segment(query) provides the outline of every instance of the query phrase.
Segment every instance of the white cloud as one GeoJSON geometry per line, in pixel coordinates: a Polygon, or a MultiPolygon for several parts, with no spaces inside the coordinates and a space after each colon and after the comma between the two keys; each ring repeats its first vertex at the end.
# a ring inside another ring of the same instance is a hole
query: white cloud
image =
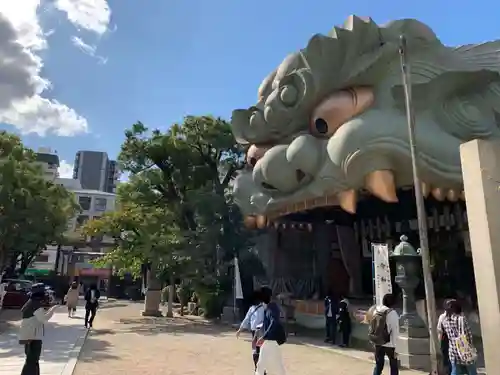
{"type": "Polygon", "coordinates": [[[95,32],[100,35],[104,34],[107,30],[110,22],[111,12],[107,0],[55,0],[55,7],[59,10],[66,13],[68,20],[73,23],[76,27],[95,32]]]}
{"type": "Polygon", "coordinates": [[[64,178],[72,178],[73,176],[73,169],[74,165],[64,160],[60,160],[60,165],[58,169],[59,177],[64,178]]]}
{"type": "MultiPolygon", "coordinates": [[[[42,96],[51,86],[50,81],[41,76],[43,62],[39,52],[47,48],[47,36],[42,29],[39,20],[42,0],[24,0],[20,1],[0,1],[0,123],[6,123],[14,126],[24,133],[32,132],[41,135],[51,132],[60,135],[69,136],[88,131],[88,121],[66,105],[56,100],[48,99],[42,96]]],[[[81,0],[86,4],[90,0],[81,0]]],[[[71,3],[79,3],[75,0],[71,3]]]]}
{"type": "Polygon", "coordinates": [[[97,46],[95,45],[91,45],[84,42],[80,37],[74,36],[71,39],[71,40],[74,46],[81,50],[84,53],[98,60],[100,64],[106,64],[108,59],[104,57],[97,54],[96,55],[97,46]]]}

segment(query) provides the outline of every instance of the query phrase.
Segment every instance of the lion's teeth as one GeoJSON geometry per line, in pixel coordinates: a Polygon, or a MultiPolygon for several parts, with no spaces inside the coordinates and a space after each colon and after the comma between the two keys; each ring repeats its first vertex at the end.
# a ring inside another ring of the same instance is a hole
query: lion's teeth
{"type": "Polygon", "coordinates": [[[446,199],[452,202],[456,202],[459,198],[459,192],[457,190],[451,189],[447,192],[446,199]]]}
{"type": "Polygon", "coordinates": [[[443,201],[445,199],[445,195],[443,189],[439,188],[433,188],[432,191],[432,195],[435,199],[439,201],[443,201]]]}
{"type": "Polygon", "coordinates": [[[395,183],[394,174],[389,170],[379,170],[369,173],[366,177],[366,187],[370,193],[384,201],[393,203],[398,202],[396,191],[396,187],[395,183]]]}
{"type": "Polygon", "coordinates": [[[356,213],[357,199],[357,192],[353,189],[349,190],[348,190],[341,192],[338,194],[339,204],[342,209],[350,213],[354,214],[356,213]]]}
{"type": "Polygon", "coordinates": [[[421,182],[421,190],[422,194],[425,198],[429,195],[430,191],[430,186],[425,182],[421,182]]]}

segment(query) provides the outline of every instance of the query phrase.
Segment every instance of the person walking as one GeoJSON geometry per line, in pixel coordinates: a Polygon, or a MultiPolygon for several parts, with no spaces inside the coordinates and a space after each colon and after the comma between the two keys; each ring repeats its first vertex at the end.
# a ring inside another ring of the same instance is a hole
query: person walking
{"type": "Polygon", "coordinates": [[[443,358],[443,362],[446,369],[447,375],[451,375],[451,365],[449,357],[449,340],[447,335],[444,330],[443,323],[446,316],[446,310],[448,309],[448,305],[450,300],[445,300],[443,307],[445,311],[439,316],[437,326],[438,337],[440,342],[440,347],[443,358]]]}
{"type": "Polygon", "coordinates": [[[79,296],[79,292],[78,285],[76,282],[72,282],[68,291],[65,297],[65,299],[68,311],[68,317],[73,317],[76,311],[77,306],[78,304],[79,296]]]}
{"type": "Polygon", "coordinates": [[[445,316],[442,322],[443,331],[447,335],[449,342],[449,347],[448,354],[451,367],[451,375],[457,375],[462,374],[464,369],[470,375],[477,375],[477,351],[473,344],[473,338],[468,321],[462,312],[462,308],[460,304],[457,300],[453,299],[447,302],[445,310],[445,316]]]}
{"type": "Polygon", "coordinates": [[[324,301],[325,326],[325,334],[326,332],[325,342],[329,342],[335,345],[336,341],[337,331],[337,317],[336,317],[338,310],[338,302],[332,291],[329,291],[324,301]]]}
{"type": "Polygon", "coordinates": [[[393,294],[385,294],[382,301],[382,306],[377,306],[374,311],[369,323],[369,339],[375,348],[375,365],[373,375],[381,375],[385,364],[385,356],[389,358],[390,371],[390,375],[399,375],[398,361],[396,351],[396,344],[399,333],[399,315],[393,308],[395,304],[395,299],[393,294]]]}
{"type": "Polygon", "coordinates": [[[342,298],[339,304],[338,312],[337,317],[340,334],[341,332],[341,337],[342,343],[338,346],[343,347],[348,347],[350,342],[350,337],[352,329],[352,324],[349,306],[349,302],[346,298],[342,298]]]}
{"type": "Polygon", "coordinates": [[[252,305],[247,312],[245,317],[236,333],[237,338],[239,338],[241,331],[246,329],[250,331],[252,335],[252,352],[254,365],[256,370],[260,352],[260,347],[257,346],[257,342],[259,338],[259,326],[263,325],[264,315],[264,306],[261,300],[259,291],[254,291],[252,298],[252,305]]]}
{"type": "Polygon", "coordinates": [[[85,327],[92,328],[94,319],[98,308],[99,303],[100,293],[95,283],[92,283],[89,288],[85,294],[85,310],[86,308],[85,317],[85,327]]]}
{"type": "Polygon", "coordinates": [[[44,284],[33,284],[30,297],[21,310],[22,314],[22,319],[19,332],[19,344],[24,345],[25,357],[25,362],[22,370],[21,375],[40,375],[40,367],[39,363],[42,350],[45,329],[45,325],[53,315],[57,305],[52,306],[47,312],[42,306],[42,302],[45,297],[45,288],[44,284]]]}
{"type": "Polygon", "coordinates": [[[265,306],[264,317],[262,327],[263,332],[262,337],[258,340],[257,344],[260,348],[260,353],[256,368],[255,375],[263,375],[270,370],[273,375],[286,375],[286,372],[283,361],[280,346],[286,342],[286,333],[280,319],[281,311],[278,305],[272,301],[272,293],[271,289],[267,287],[263,287],[260,292],[262,301],[265,306]]]}

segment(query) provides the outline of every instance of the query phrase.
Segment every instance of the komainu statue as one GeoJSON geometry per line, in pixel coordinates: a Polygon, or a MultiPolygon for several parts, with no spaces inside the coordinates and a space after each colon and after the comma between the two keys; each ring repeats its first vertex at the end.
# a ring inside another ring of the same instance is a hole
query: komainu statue
{"type": "Polygon", "coordinates": [[[397,202],[397,188],[413,185],[405,107],[405,99],[399,59],[400,35],[406,36],[413,93],[413,104],[416,117],[416,134],[423,191],[437,199],[459,200],[463,190],[459,151],[459,145],[472,139],[500,137],[500,41],[454,47],[444,46],[430,28],[417,20],[406,19],[379,26],[369,19],[350,16],[343,27],[335,27],[328,35],[314,35],[305,48],[286,57],[278,67],[264,79],[258,90],[257,103],[247,109],[234,110],[232,118],[232,129],[237,142],[248,146],[246,170],[241,172],[235,181],[234,196],[245,215],[264,215],[271,218],[324,205],[340,205],[344,210],[354,213],[359,192],[367,192],[387,202],[397,202]]]}

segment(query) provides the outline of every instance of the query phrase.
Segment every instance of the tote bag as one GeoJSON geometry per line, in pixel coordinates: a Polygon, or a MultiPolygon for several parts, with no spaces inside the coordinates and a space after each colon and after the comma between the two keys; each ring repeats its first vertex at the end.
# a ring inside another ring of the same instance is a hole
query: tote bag
{"type": "Polygon", "coordinates": [[[469,340],[465,328],[464,317],[460,316],[458,320],[458,336],[455,341],[456,347],[457,347],[457,351],[461,361],[465,363],[472,363],[476,361],[477,357],[477,351],[469,340]]]}

